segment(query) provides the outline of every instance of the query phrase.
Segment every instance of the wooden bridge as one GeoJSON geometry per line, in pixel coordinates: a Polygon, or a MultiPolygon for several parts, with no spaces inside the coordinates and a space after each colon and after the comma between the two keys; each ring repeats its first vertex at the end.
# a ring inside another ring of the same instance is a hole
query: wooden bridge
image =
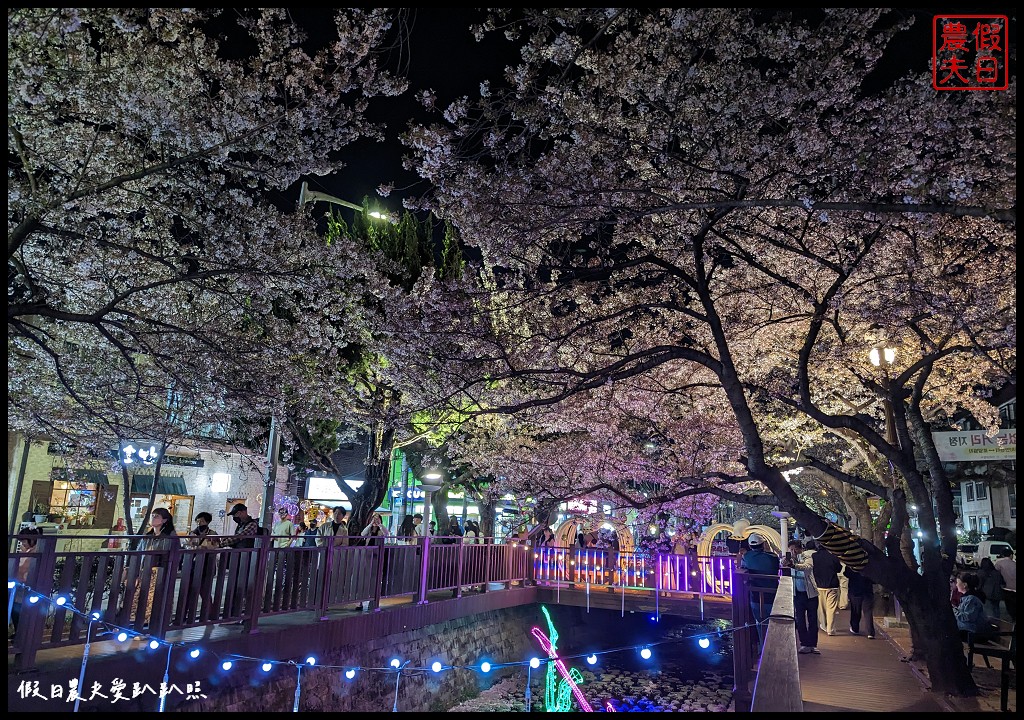
{"type": "MultiPolygon", "coordinates": [[[[740,710],[819,709],[821,698],[843,699],[834,709],[879,709],[879,692],[894,683],[888,709],[944,709],[927,695],[911,692],[920,685],[906,664],[886,665],[879,656],[888,643],[864,639],[863,653],[845,652],[842,666],[829,671],[830,656],[798,656],[785,592],[778,592],[763,656],[758,659],[745,573],[735,573],[733,557],[659,556],[495,543],[490,537],[471,544],[459,538],[423,538],[413,544],[378,544],[331,547],[274,547],[271,538],[260,538],[254,548],[148,551],[125,549],[86,552],[57,548],[61,538],[42,536],[36,553],[9,553],[9,615],[16,602],[22,607],[18,624],[9,641],[9,673],[33,673],[48,669],[66,672],[80,661],[87,638],[93,658],[116,657],[123,651],[102,629],[116,627],[130,633],[183,642],[196,639],[254,652],[269,633],[281,633],[277,648],[293,646],[296,658],[303,652],[300,627],[320,627],[319,633],[343,633],[347,642],[376,638],[460,616],[538,602],[601,609],[676,615],[696,620],[726,619],[736,628],[734,639],[735,706],[740,710]],[[23,584],[16,583],[20,559],[27,558],[23,584]],[[35,592],[44,597],[34,605],[28,601],[35,592]]],[[[779,580],[789,590],[789,578],[779,580]]],[[[823,648],[836,639],[826,637],[823,648]]]]}

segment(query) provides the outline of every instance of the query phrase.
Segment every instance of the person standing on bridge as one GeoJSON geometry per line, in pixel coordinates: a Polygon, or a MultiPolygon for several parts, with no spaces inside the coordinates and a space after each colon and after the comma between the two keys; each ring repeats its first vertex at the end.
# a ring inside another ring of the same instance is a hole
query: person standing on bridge
{"type": "MultiPolygon", "coordinates": [[[[259,559],[255,552],[234,557],[227,556],[222,559],[230,582],[234,584],[232,589],[225,591],[225,606],[223,610],[224,616],[249,614],[250,610],[249,603],[254,603],[255,572],[259,559]],[[246,606],[243,610],[243,601],[246,606]]],[[[258,520],[248,514],[247,506],[242,503],[236,503],[228,514],[237,525],[233,535],[220,538],[221,548],[254,549],[260,530],[258,520]]],[[[239,619],[236,624],[246,626],[246,619],[239,619]]]]}
{"type": "Polygon", "coordinates": [[[805,553],[802,541],[793,539],[789,544],[789,550],[784,561],[785,566],[792,568],[792,574],[794,590],[794,620],[800,646],[798,652],[802,654],[821,654],[817,648],[818,636],[818,591],[813,581],[809,554],[805,553]]]}
{"type": "Polygon", "coordinates": [[[820,627],[830,636],[836,635],[835,622],[839,607],[840,582],[839,573],[842,567],[838,558],[815,541],[815,551],[812,557],[814,581],[819,593],[819,606],[818,610],[820,627]]]}
{"type": "MultiPolygon", "coordinates": [[[[136,592],[145,584],[145,573],[150,574],[145,602],[139,604],[138,609],[144,614],[143,627],[148,628],[153,607],[159,578],[163,576],[165,582],[175,583],[177,568],[169,569],[167,551],[181,544],[175,529],[170,511],[162,507],[153,509],[150,518],[150,528],[142,537],[137,550],[153,552],[154,554],[140,557],[140,573],[136,583],[136,592]]],[[[133,602],[132,620],[135,619],[136,606],[133,602]]]]}
{"type": "Polygon", "coordinates": [[[347,510],[342,506],[338,505],[332,509],[333,521],[326,521],[318,530],[317,542],[318,546],[323,547],[328,546],[333,547],[346,546],[350,545],[349,538],[348,525],[346,521],[347,510]]]}
{"type": "MultiPolygon", "coordinates": [[[[212,601],[212,588],[217,566],[217,555],[212,553],[194,553],[189,588],[187,595],[186,608],[190,614],[195,610],[195,616],[202,621],[210,620],[215,614],[212,601]],[[202,603],[200,612],[199,601],[202,603]]],[[[197,550],[203,548],[220,548],[217,534],[210,525],[213,516],[207,512],[200,512],[195,517],[196,527],[189,534],[184,542],[190,549],[197,550]]]]}
{"type": "Polygon", "coordinates": [[[747,539],[749,550],[743,557],[741,570],[753,576],[750,580],[750,603],[752,615],[757,624],[758,654],[763,647],[767,618],[770,613],[778,587],[778,579],[780,560],[776,554],[766,551],[764,538],[759,533],[752,533],[747,539]]]}
{"type": "Polygon", "coordinates": [[[849,566],[845,566],[843,573],[848,580],[848,592],[850,616],[850,633],[856,635],[860,633],[861,620],[864,620],[867,638],[874,639],[875,635],[875,629],[873,613],[874,603],[874,582],[849,566]]]}

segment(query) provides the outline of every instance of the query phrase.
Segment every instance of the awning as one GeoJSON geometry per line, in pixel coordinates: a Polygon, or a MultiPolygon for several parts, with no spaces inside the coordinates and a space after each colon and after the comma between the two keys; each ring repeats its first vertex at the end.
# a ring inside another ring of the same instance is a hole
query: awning
{"type": "MultiPolygon", "coordinates": [[[[189,495],[188,491],[183,477],[166,476],[161,475],[157,488],[157,494],[176,495],[189,495]]],[[[151,475],[134,475],[132,479],[131,490],[131,494],[148,494],[152,491],[154,477],[151,475]]]]}
{"type": "Polygon", "coordinates": [[[106,472],[100,470],[80,469],[74,471],[74,481],[79,482],[94,483],[101,486],[110,486],[109,477],[106,472]]]}

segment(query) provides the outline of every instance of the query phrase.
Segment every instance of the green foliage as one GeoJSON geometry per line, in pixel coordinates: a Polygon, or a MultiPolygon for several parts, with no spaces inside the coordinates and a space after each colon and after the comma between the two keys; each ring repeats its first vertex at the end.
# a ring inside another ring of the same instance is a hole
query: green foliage
{"type": "Polygon", "coordinates": [[[342,239],[353,242],[377,255],[382,262],[380,269],[391,282],[409,291],[421,275],[423,268],[434,264],[432,229],[432,216],[421,222],[406,210],[395,223],[371,215],[369,200],[364,197],[363,202],[364,211],[355,213],[351,225],[345,221],[340,212],[333,212],[328,215],[325,242],[329,246],[342,239]]]}
{"type": "Polygon", "coordinates": [[[445,223],[442,252],[437,274],[439,279],[446,280],[461,277],[466,263],[463,257],[460,244],[454,229],[450,223],[445,223]]]}

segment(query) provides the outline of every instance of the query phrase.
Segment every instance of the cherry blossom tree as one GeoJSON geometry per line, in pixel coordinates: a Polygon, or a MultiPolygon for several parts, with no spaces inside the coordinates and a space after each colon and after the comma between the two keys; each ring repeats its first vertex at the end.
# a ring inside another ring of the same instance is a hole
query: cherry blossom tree
{"type": "MultiPolygon", "coordinates": [[[[173,405],[190,407],[190,426],[262,424],[288,406],[320,409],[328,397],[332,416],[342,416],[344,394],[332,392],[349,357],[347,350],[364,332],[356,303],[379,282],[360,247],[325,243],[310,213],[296,213],[290,188],[301,178],[337,169],[339,152],[356,139],[382,135],[364,114],[374,95],[396,95],[405,85],[381,69],[377,52],[392,22],[384,10],[337,10],[333,38],[315,48],[285,10],[18,8],[9,12],[8,348],[10,429],[110,443],[123,436],[164,437],[173,405]]],[[[248,443],[253,435],[239,432],[238,441],[248,443]]]]}
{"type": "MultiPolygon", "coordinates": [[[[967,693],[973,686],[946,597],[956,541],[952,496],[928,428],[960,409],[988,422],[995,418],[979,394],[1015,376],[1015,77],[1005,93],[936,93],[929,78],[911,74],[881,85],[874,78],[883,49],[911,23],[880,10],[828,9],[795,16],[774,11],[663,9],[560,9],[496,13],[478,31],[499,30],[522,41],[521,62],[507,70],[505,88],[486,83],[478,100],[462,99],[446,109],[444,122],[411,128],[406,137],[419,172],[435,186],[423,204],[454,224],[484,258],[461,286],[426,277],[406,314],[427,329],[416,357],[407,351],[400,366],[442,400],[457,405],[469,397],[489,412],[523,415],[528,426],[543,408],[559,408],[559,444],[586,437],[615,445],[611,493],[623,494],[623,459],[631,457],[630,473],[642,466],[642,454],[627,450],[633,439],[588,404],[641,380],[679,378],[673,392],[681,421],[668,432],[705,428],[721,453],[687,473],[691,490],[727,497],[738,483],[758,483],[767,502],[789,511],[810,534],[820,536],[830,527],[786,481],[773,427],[806,422],[860,444],[892,471],[858,474],[828,452],[805,451],[816,470],[892,503],[891,529],[881,549],[864,539],[865,573],[899,597],[936,691],[967,693]],[[924,538],[920,573],[898,552],[909,499],[919,507],[924,538]],[[880,342],[898,350],[886,375],[867,363],[867,350],[880,342]],[[882,432],[881,399],[893,407],[895,438],[882,432]],[[455,313],[447,338],[430,333],[455,313]]],[[[526,440],[517,457],[547,481],[575,469],[526,440]]],[[[499,445],[516,443],[517,419],[495,429],[499,445]]],[[[643,418],[650,407],[637,394],[630,415],[643,418]]]]}
{"type": "MultiPolygon", "coordinates": [[[[325,298],[350,298],[349,314],[331,316],[337,333],[353,339],[324,371],[335,376],[334,382],[311,398],[298,395],[296,403],[287,403],[285,434],[291,449],[290,459],[302,467],[312,467],[341,476],[337,463],[339,446],[358,440],[367,444],[365,480],[356,491],[337,479],[338,491],[352,503],[349,531],[357,535],[383,501],[391,476],[391,463],[396,449],[412,450],[428,439],[427,446],[441,444],[459,422],[450,412],[432,413],[421,410],[435,404],[392,382],[389,372],[391,347],[407,335],[409,330],[388,321],[389,308],[398,307],[424,271],[443,277],[458,277],[461,273],[459,252],[449,227],[440,226],[442,251],[436,259],[433,251],[435,220],[431,215],[420,221],[407,211],[393,221],[371,220],[369,212],[357,213],[351,225],[335,212],[327,215],[325,242],[327,246],[351,248],[360,253],[368,280],[356,286],[345,275],[329,278],[321,290],[325,298]]],[[[447,522],[447,513],[438,519],[447,522]]],[[[439,503],[444,494],[436,493],[439,503]]]]}

